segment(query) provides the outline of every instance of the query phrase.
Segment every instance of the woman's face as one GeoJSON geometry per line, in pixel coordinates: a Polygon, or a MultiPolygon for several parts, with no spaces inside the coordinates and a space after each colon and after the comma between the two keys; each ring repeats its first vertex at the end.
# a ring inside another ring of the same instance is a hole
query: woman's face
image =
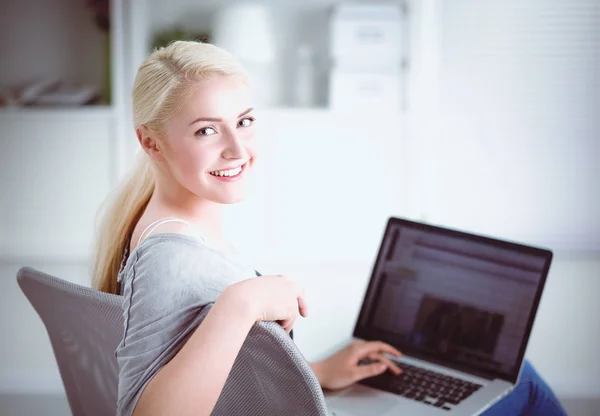
{"type": "Polygon", "coordinates": [[[178,113],[166,122],[164,128],[165,135],[163,157],[170,173],[180,185],[201,198],[224,204],[236,203],[244,198],[247,179],[253,165],[255,156],[254,137],[254,119],[249,88],[244,82],[232,76],[215,76],[199,82],[178,113]]]}

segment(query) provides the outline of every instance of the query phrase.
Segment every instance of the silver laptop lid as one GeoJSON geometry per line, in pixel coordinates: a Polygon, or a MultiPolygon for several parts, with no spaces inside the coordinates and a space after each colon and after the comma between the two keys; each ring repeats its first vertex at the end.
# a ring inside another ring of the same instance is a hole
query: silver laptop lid
{"type": "Polygon", "coordinates": [[[354,337],[371,340],[382,340],[393,345],[406,354],[489,379],[498,378],[516,383],[552,258],[552,251],[398,218],[389,218],[354,332],[354,337]]]}

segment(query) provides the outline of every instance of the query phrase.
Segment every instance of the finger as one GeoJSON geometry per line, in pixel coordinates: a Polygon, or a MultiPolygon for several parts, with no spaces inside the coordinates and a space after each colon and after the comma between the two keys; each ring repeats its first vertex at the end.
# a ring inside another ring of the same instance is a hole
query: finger
{"type": "Polygon", "coordinates": [[[296,314],[292,320],[291,320],[289,325],[288,328],[288,333],[294,328],[297,320],[297,316],[296,314]]]}
{"type": "Polygon", "coordinates": [[[290,324],[290,323],[286,321],[287,322],[282,323],[282,328],[286,331],[284,332],[290,333],[291,329],[293,328],[290,324]]]}
{"type": "Polygon", "coordinates": [[[297,315],[293,316],[295,317],[286,320],[285,323],[284,327],[285,331],[289,333],[293,328],[295,326],[296,318],[297,315]]]}
{"type": "Polygon", "coordinates": [[[302,305],[302,306],[305,310],[307,312],[308,305],[306,293],[303,287],[301,286],[297,283],[295,283],[295,290],[300,304],[301,301],[302,305]]]}
{"type": "Polygon", "coordinates": [[[303,292],[297,299],[298,303],[298,307],[300,315],[304,317],[307,317],[308,313],[308,306],[305,295],[303,292]]]}
{"type": "Polygon", "coordinates": [[[392,346],[386,343],[379,341],[374,341],[369,343],[369,349],[372,350],[376,350],[380,352],[384,352],[388,353],[397,357],[399,357],[403,354],[401,352],[392,346]]]}
{"type": "Polygon", "coordinates": [[[290,325],[289,319],[283,319],[277,321],[280,326],[287,332],[289,332],[288,328],[290,325]]]}
{"type": "Polygon", "coordinates": [[[369,359],[378,361],[381,363],[385,364],[387,368],[389,368],[394,374],[398,375],[402,373],[402,371],[397,364],[382,354],[378,353],[372,353],[368,355],[369,359]]]}
{"type": "Polygon", "coordinates": [[[376,376],[381,374],[386,371],[387,367],[386,364],[377,362],[379,363],[368,364],[368,365],[357,366],[354,373],[354,382],[370,377],[376,376]]]}

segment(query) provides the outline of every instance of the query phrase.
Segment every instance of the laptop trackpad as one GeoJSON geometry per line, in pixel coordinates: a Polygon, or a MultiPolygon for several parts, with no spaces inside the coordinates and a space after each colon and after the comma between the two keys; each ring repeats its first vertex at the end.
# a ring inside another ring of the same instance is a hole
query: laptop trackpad
{"type": "Polygon", "coordinates": [[[349,415],[382,415],[398,405],[397,399],[377,390],[357,384],[338,396],[334,399],[330,401],[330,410],[333,410],[332,414],[336,414],[335,411],[341,411],[340,415],[348,414],[349,415]]]}

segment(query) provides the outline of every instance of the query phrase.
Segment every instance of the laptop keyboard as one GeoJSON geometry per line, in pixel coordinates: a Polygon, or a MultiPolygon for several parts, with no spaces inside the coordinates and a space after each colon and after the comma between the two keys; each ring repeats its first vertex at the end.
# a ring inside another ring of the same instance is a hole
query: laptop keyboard
{"type": "Polygon", "coordinates": [[[399,375],[395,375],[389,371],[377,376],[365,379],[360,382],[362,384],[382,390],[401,395],[404,397],[414,400],[446,410],[452,410],[451,405],[456,405],[477,391],[482,385],[465,381],[460,379],[400,362],[395,363],[404,371],[399,375]]]}

